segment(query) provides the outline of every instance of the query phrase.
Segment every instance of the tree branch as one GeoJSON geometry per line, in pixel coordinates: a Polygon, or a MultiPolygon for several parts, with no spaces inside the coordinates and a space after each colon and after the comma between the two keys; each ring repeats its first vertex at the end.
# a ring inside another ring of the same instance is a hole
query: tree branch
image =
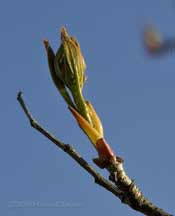
{"type": "Polygon", "coordinates": [[[92,166],[88,164],[86,160],[84,160],[81,156],[72,146],[68,144],[64,144],[64,143],[60,141],[53,135],[40,125],[33,117],[24,101],[22,96],[22,92],[19,92],[17,98],[20,104],[30,123],[33,128],[34,128],[46,137],[53,143],[58,147],[64,151],[70,156],[83,168],[93,177],[94,177],[95,183],[96,183],[102,186],[106,189],[111,192],[118,197],[122,196],[121,195],[121,193],[118,188],[114,184],[107,180],[101,175],[97,172],[96,172],[92,166]]]}
{"type": "Polygon", "coordinates": [[[115,161],[111,162],[111,165],[107,168],[110,173],[110,180],[112,181],[107,180],[100,174],[90,165],[81,156],[71,145],[65,144],[59,140],[44,128],[34,119],[23,99],[22,92],[19,92],[17,98],[32,127],[34,128],[50,140],[54,144],[65,152],[70,156],[84,169],[93,177],[96,183],[112,193],[122,201],[120,202],[127,204],[133,209],[143,213],[148,216],[172,216],[172,215],[157,207],[151,203],[148,199],[144,197],[140,190],[137,186],[126,174],[123,167],[123,163],[118,163],[115,161]]]}

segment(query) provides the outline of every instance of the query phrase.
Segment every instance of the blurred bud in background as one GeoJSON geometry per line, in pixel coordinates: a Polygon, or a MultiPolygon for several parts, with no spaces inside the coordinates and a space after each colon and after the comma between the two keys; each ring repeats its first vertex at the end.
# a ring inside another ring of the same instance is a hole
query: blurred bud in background
{"type": "Polygon", "coordinates": [[[158,51],[161,47],[163,43],[162,39],[160,35],[156,29],[151,26],[147,26],[146,28],[145,26],[144,33],[144,43],[145,47],[149,53],[154,53],[158,51]]]}
{"type": "Polygon", "coordinates": [[[148,53],[152,55],[155,54],[162,55],[160,54],[165,54],[175,49],[175,37],[171,39],[163,39],[161,35],[157,30],[155,27],[151,26],[146,26],[144,30],[144,36],[143,34],[144,44],[145,48],[148,53]]]}

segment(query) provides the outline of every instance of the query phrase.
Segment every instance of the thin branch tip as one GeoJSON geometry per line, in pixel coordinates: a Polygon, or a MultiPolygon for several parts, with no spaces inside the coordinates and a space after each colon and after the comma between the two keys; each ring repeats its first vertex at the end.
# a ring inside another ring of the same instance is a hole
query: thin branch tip
{"type": "Polygon", "coordinates": [[[19,101],[21,98],[23,94],[22,90],[21,92],[20,90],[17,94],[17,100],[19,101]]]}

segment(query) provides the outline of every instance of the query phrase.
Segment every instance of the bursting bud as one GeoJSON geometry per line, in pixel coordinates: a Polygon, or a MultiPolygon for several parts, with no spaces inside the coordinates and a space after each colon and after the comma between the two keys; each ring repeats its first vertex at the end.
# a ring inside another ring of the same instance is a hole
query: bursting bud
{"type": "Polygon", "coordinates": [[[85,63],[78,41],[74,38],[68,35],[67,31],[66,31],[65,27],[61,27],[61,44],[56,54],[54,61],[55,72],[59,78],[70,91],[72,95],[77,111],[90,123],[91,123],[91,119],[89,115],[88,110],[86,106],[85,101],[83,97],[82,92],[83,85],[86,79],[84,74],[86,67],[85,63]]]}
{"type": "Polygon", "coordinates": [[[84,72],[86,68],[85,62],[83,56],[81,52],[80,46],[77,40],[74,38],[68,35],[68,34],[65,27],[61,27],[61,44],[56,54],[55,60],[54,63],[56,72],[59,77],[70,90],[74,92],[75,88],[79,88],[81,91],[85,80],[85,77],[84,72]]]}
{"type": "Polygon", "coordinates": [[[44,44],[46,49],[49,67],[52,79],[55,85],[62,96],[68,105],[74,108],[91,124],[91,119],[82,92],[83,85],[86,79],[84,73],[86,67],[85,62],[83,56],[81,52],[80,46],[75,38],[69,36],[64,26],[61,29],[61,44],[56,54],[54,52],[50,45],[48,40],[44,40],[44,44]]]}

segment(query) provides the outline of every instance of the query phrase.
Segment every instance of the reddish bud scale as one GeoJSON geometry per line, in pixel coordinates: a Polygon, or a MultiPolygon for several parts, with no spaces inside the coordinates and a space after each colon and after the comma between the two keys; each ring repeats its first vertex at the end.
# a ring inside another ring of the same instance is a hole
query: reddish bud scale
{"type": "Polygon", "coordinates": [[[98,166],[103,169],[104,168],[105,168],[109,167],[112,161],[111,159],[114,158],[118,161],[116,162],[122,163],[124,162],[123,159],[115,155],[109,144],[106,142],[104,138],[99,139],[96,143],[96,147],[99,157],[100,158],[97,158],[93,159],[94,163],[98,166]]]}
{"type": "Polygon", "coordinates": [[[105,160],[110,160],[112,156],[113,158],[115,155],[111,148],[104,138],[100,138],[102,139],[97,140],[96,144],[96,148],[98,152],[99,156],[99,158],[103,158],[105,160]]]}

